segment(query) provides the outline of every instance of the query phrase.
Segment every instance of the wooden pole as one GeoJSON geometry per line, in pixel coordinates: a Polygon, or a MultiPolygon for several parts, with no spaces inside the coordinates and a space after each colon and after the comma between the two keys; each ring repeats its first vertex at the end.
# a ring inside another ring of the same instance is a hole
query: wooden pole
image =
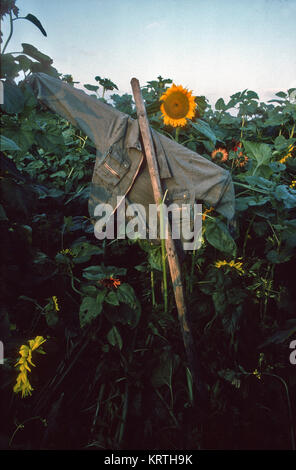
{"type": "MultiPolygon", "coordinates": [[[[166,241],[166,246],[167,256],[173,287],[178,314],[180,324],[185,348],[186,351],[193,380],[198,391],[204,395],[204,390],[199,375],[199,369],[197,365],[197,359],[193,339],[188,323],[187,312],[181,275],[180,264],[174,242],[172,238],[170,225],[168,221],[168,231],[166,241]]],[[[143,145],[151,180],[155,202],[158,206],[163,200],[163,193],[159,174],[157,161],[146,111],[140,88],[139,82],[136,78],[132,78],[131,85],[135,101],[138,119],[143,145]]]]}

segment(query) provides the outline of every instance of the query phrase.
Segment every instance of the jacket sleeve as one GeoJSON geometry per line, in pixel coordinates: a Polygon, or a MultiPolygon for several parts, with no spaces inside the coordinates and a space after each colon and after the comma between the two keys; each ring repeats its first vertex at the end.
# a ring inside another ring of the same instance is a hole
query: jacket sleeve
{"type": "Polygon", "coordinates": [[[129,122],[129,116],[98,100],[88,95],[82,90],[77,89],[65,82],[42,73],[35,73],[28,79],[28,83],[33,89],[37,99],[41,101],[48,106],[51,110],[67,120],[74,126],[80,129],[91,139],[97,150],[97,156],[99,157],[107,151],[111,145],[127,137],[130,140],[137,142],[138,138],[137,130],[132,129],[129,122]],[[131,129],[133,131],[131,136],[126,134],[130,134],[131,129]]]}
{"type": "Polygon", "coordinates": [[[228,171],[204,157],[179,144],[163,135],[159,135],[160,140],[165,153],[172,176],[170,179],[163,180],[173,200],[183,194],[184,202],[194,203],[195,202],[204,203],[215,208],[215,209],[229,220],[233,219],[235,212],[235,194],[231,175],[228,171]]]}

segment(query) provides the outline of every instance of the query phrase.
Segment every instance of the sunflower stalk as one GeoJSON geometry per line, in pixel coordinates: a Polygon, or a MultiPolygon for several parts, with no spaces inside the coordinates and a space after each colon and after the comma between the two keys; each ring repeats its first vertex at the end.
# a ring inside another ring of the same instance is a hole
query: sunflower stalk
{"type": "Polygon", "coordinates": [[[18,431],[24,429],[25,426],[24,425],[29,422],[35,420],[40,420],[45,426],[46,424],[46,420],[40,416],[35,416],[27,419],[18,425],[17,426],[11,437],[8,445],[9,445],[10,448],[12,444],[12,442],[15,436],[18,431]]]}
{"type": "Polygon", "coordinates": [[[245,117],[243,114],[242,119],[242,124],[241,129],[240,140],[244,139],[243,138],[243,133],[245,122],[245,117]]]}
{"type": "Polygon", "coordinates": [[[125,386],[125,390],[124,395],[122,412],[121,421],[119,427],[117,431],[117,436],[118,447],[120,447],[123,437],[126,424],[126,419],[127,415],[128,405],[129,392],[128,383],[126,383],[125,386]]]}
{"type": "Polygon", "coordinates": [[[168,311],[168,297],[167,280],[166,259],[165,233],[164,214],[163,207],[164,201],[166,194],[163,199],[163,200],[159,206],[160,210],[160,226],[161,248],[162,263],[163,285],[164,306],[164,310],[166,314],[168,311]]]}
{"type": "Polygon", "coordinates": [[[189,294],[192,294],[193,284],[194,268],[195,264],[196,250],[193,250],[191,260],[191,268],[189,282],[189,294]]]}
{"type": "Polygon", "coordinates": [[[3,54],[4,54],[10,40],[13,34],[13,20],[11,11],[9,12],[10,22],[10,30],[9,35],[3,48],[2,53],[3,54]]]}
{"type": "Polygon", "coordinates": [[[287,383],[282,377],[272,373],[266,372],[263,374],[275,378],[281,382],[284,388],[287,402],[288,413],[289,427],[291,442],[291,448],[294,452],[296,450],[295,443],[294,421],[291,403],[290,397],[289,390],[287,383]]]}
{"type": "Polygon", "coordinates": [[[156,306],[155,291],[155,285],[154,276],[154,272],[152,269],[150,273],[151,285],[151,290],[152,302],[152,306],[154,307],[156,306]]]}

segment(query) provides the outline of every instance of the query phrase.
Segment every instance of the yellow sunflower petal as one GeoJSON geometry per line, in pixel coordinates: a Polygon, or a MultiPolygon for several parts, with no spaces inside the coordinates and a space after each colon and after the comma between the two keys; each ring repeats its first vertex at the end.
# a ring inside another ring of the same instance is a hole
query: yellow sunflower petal
{"type": "Polygon", "coordinates": [[[29,352],[29,347],[27,345],[23,345],[20,347],[19,354],[23,357],[27,357],[29,352]]]}
{"type": "Polygon", "coordinates": [[[42,336],[36,336],[34,340],[29,340],[30,347],[32,350],[32,351],[36,349],[42,344],[46,341],[42,336]]]}

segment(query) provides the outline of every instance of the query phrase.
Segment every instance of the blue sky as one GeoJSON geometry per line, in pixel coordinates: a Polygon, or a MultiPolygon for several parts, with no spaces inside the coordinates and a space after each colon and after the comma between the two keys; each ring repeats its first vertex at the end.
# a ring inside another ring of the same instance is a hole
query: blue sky
{"type": "MultiPolygon", "coordinates": [[[[47,38],[43,37],[37,28],[27,21],[14,22],[15,32],[7,51],[21,51],[21,42],[30,43],[53,58],[55,66],[59,72],[72,74],[75,80],[83,84],[87,83],[96,84],[94,79],[96,75],[109,78],[118,85],[119,93],[131,93],[130,81],[133,76],[137,77],[142,85],[160,75],[164,78],[171,78],[177,85],[181,84],[193,91],[193,95],[204,95],[213,103],[221,96],[228,99],[231,94],[247,88],[258,92],[262,100],[270,99],[275,92],[296,86],[296,0],[80,0],[18,0],[17,5],[20,9],[20,17],[30,13],[38,17],[47,32],[47,38]]],[[[8,31],[7,19],[2,27],[4,41],[8,31]]]]}

